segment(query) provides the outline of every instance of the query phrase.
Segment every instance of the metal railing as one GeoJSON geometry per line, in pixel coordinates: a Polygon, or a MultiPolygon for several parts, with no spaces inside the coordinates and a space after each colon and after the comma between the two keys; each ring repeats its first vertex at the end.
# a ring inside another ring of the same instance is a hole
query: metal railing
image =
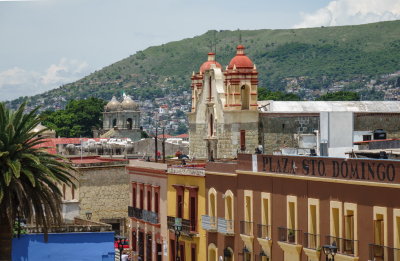
{"type": "Polygon", "coordinates": [[[400,249],[395,248],[381,245],[373,244],[369,244],[369,260],[372,261],[396,261],[400,260],[400,249]]]}
{"type": "Polygon", "coordinates": [[[278,239],[279,241],[288,243],[293,244],[301,244],[301,240],[302,232],[301,230],[297,230],[284,227],[278,227],[278,239]]]}
{"type": "Polygon", "coordinates": [[[326,236],[326,243],[330,245],[332,245],[334,241],[338,249],[338,253],[346,255],[354,256],[356,253],[356,249],[358,249],[358,240],[342,238],[332,236],[328,235],[330,236],[326,236]]]}
{"type": "Polygon", "coordinates": [[[253,222],[244,221],[240,221],[240,234],[251,236],[253,236],[253,222]]]}
{"type": "Polygon", "coordinates": [[[207,215],[202,215],[202,228],[207,231],[210,232],[216,232],[217,230],[217,217],[215,217],[207,215]]]}
{"type": "Polygon", "coordinates": [[[271,225],[258,224],[257,227],[257,234],[258,238],[266,239],[270,240],[272,236],[271,233],[271,225]]]}
{"type": "Polygon", "coordinates": [[[319,234],[305,233],[304,234],[303,247],[311,249],[318,249],[321,247],[320,244],[320,236],[319,234]]]}
{"type": "Polygon", "coordinates": [[[128,207],[128,216],[131,217],[148,222],[152,224],[159,224],[158,213],[129,206],[128,207]]]}
{"type": "MultiPolygon", "coordinates": [[[[187,235],[191,236],[197,234],[197,229],[195,228],[195,224],[191,224],[193,223],[191,221],[186,219],[182,219],[182,228],[181,233],[187,235]],[[192,230],[195,229],[196,229],[196,230],[192,230]]],[[[167,225],[168,229],[173,230],[174,230],[175,221],[175,217],[169,216],[167,216],[167,225]]]]}

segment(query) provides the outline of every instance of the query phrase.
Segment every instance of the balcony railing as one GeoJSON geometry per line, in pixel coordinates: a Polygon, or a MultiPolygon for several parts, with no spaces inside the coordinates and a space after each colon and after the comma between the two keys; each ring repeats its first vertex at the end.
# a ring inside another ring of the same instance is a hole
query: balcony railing
{"type": "Polygon", "coordinates": [[[319,234],[305,233],[304,232],[304,237],[303,246],[304,248],[313,249],[319,249],[320,247],[320,236],[319,234]]]}
{"type": "Polygon", "coordinates": [[[267,225],[259,224],[257,226],[257,234],[258,238],[260,238],[270,240],[271,238],[271,225],[267,225]]]}
{"type": "Polygon", "coordinates": [[[244,221],[240,221],[240,233],[244,235],[251,236],[253,236],[253,222],[244,221]]]}
{"type": "Polygon", "coordinates": [[[227,235],[234,235],[234,221],[232,220],[227,220],[224,218],[218,218],[218,232],[227,235]]]}
{"type": "Polygon", "coordinates": [[[134,207],[128,206],[128,216],[131,217],[148,222],[152,224],[158,224],[159,222],[158,215],[159,214],[154,212],[136,208],[134,207]]]}
{"type": "MultiPolygon", "coordinates": [[[[190,236],[196,235],[199,233],[195,230],[195,224],[192,224],[191,220],[183,219],[182,220],[182,228],[181,233],[185,235],[190,236]]],[[[174,230],[175,221],[175,217],[169,216],[167,216],[167,225],[168,229],[173,230],[174,230]]]]}
{"type": "Polygon", "coordinates": [[[297,230],[284,227],[278,227],[278,239],[279,241],[288,243],[292,244],[296,244],[300,245],[301,243],[302,230],[297,230]]]}
{"type": "Polygon", "coordinates": [[[400,260],[400,249],[379,245],[373,244],[369,244],[369,260],[372,261],[396,261],[400,260]]]}
{"type": "Polygon", "coordinates": [[[202,228],[207,231],[210,232],[216,232],[217,230],[217,217],[210,216],[206,215],[202,215],[202,228]]]}
{"type": "Polygon", "coordinates": [[[358,240],[348,239],[330,236],[327,236],[326,239],[326,243],[330,245],[332,245],[334,241],[338,249],[338,253],[346,255],[354,256],[356,248],[358,248],[358,240]]]}

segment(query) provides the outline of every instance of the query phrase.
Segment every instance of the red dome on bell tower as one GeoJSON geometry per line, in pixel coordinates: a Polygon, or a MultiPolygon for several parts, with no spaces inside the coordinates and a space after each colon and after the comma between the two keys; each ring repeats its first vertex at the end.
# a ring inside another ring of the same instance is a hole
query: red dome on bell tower
{"type": "Polygon", "coordinates": [[[238,69],[242,68],[245,69],[253,69],[254,65],[250,58],[247,57],[244,52],[245,48],[243,45],[238,45],[237,48],[236,56],[231,60],[228,66],[228,69],[232,69],[235,67],[238,69]]]}
{"type": "Polygon", "coordinates": [[[209,53],[208,54],[208,61],[204,62],[201,66],[199,71],[202,73],[206,72],[205,71],[210,69],[212,64],[215,64],[217,68],[222,68],[222,66],[216,61],[215,60],[215,53],[211,52],[209,53]]]}

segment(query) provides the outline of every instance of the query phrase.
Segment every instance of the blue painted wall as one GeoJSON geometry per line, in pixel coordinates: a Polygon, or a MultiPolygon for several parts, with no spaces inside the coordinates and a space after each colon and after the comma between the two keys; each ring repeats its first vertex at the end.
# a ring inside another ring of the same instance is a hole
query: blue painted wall
{"type": "Polygon", "coordinates": [[[114,253],[114,232],[95,232],[93,233],[55,233],[49,234],[48,243],[44,242],[43,234],[37,234],[21,235],[21,237],[13,239],[12,260],[16,261],[94,261],[109,260],[113,259],[114,253]]]}

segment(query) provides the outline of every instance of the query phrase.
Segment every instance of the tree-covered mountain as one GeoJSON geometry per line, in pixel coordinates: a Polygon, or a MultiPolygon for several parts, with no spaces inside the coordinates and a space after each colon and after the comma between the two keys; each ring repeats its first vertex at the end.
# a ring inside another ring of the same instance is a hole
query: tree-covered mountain
{"type": "MultiPolygon", "coordinates": [[[[327,92],[343,90],[358,91],[363,99],[382,99],[386,89],[395,89],[400,86],[400,21],[389,21],[362,25],[281,30],[211,31],[199,36],[148,48],[91,74],[77,81],[29,98],[31,105],[43,104],[45,109],[64,106],[68,100],[95,97],[108,100],[114,95],[118,95],[123,92],[132,96],[137,100],[150,100],[167,95],[173,95],[184,90],[190,91],[190,77],[193,71],[198,71],[199,67],[207,58],[207,52],[216,50],[216,60],[225,67],[234,55],[236,46],[239,42],[245,45],[247,54],[256,65],[259,72],[259,86],[274,90],[284,91],[294,93],[305,99],[314,99],[327,92]]],[[[11,102],[12,107],[16,107],[23,98],[11,102]]]]}

